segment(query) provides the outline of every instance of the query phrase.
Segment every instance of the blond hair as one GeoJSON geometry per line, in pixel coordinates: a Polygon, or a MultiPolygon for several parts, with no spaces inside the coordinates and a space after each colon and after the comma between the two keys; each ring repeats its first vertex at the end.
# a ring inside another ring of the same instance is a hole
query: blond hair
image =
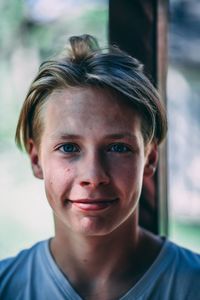
{"type": "Polygon", "coordinates": [[[51,93],[57,89],[73,87],[97,87],[107,89],[119,95],[122,100],[132,105],[140,114],[142,118],[142,131],[145,142],[155,140],[158,144],[164,139],[167,129],[167,122],[165,110],[156,90],[144,73],[142,64],[136,59],[127,54],[116,47],[111,47],[101,50],[96,39],[89,35],[69,37],[69,45],[68,50],[65,50],[64,54],[54,59],[42,63],[36,77],[33,81],[28,92],[22,107],[16,131],[16,143],[22,150],[23,146],[28,152],[28,140],[32,139],[39,144],[42,130],[41,110],[51,93]]]}

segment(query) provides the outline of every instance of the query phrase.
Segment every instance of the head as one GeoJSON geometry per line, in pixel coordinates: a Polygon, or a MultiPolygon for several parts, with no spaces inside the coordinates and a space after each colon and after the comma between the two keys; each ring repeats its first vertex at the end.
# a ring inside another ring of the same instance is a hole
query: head
{"type": "Polygon", "coordinates": [[[157,160],[157,146],[163,139],[166,133],[166,115],[157,93],[154,87],[143,73],[141,64],[135,59],[116,48],[111,47],[104,51],[99,48],[96,40],[92,36],[85,35],[83,36],[70,38],[68,52],[60,57],[42,64],[36,77],[31,86],[22,108],[15,139],[20,147],[24,146],[30,157],[35,176],[44,180],[48,200],[55,213],[57,228],[63,228],[63,223],[67,228],[89,235],[100,235],[109,233],[123,224],[127,224],[135,213],[141,190],[143,178],[153,174],[157,160]]]}
{"type": "Polygon", "coordinates": [[[115,47],[110,47],[105,50],[101,50],[98,45],[97,41],[94,37],[87,35],[75,36],[70,38],[68,48],[57,58],[53,60],[49,60],[41,64],[37,76],[33,81],[28,92],[22,108],[17,127],[16,134],[16,139],[17,145],[21,148],[25,147],[25,151],[29,152],[29,140],[32,139],[39,147],[42,133],[44,129],[42,114],[45,105],[53,91],[75,87],[95,87],[107,90],[121,98],[123,102],[129,103],[140,115],[142,119],[142,132],[145,143],[153,141],[160,145],[166,134],[167,126],[166,115],[162,103],[156,90],[149,80],[144,74],[142,64],[137,60],[115,47]]]}

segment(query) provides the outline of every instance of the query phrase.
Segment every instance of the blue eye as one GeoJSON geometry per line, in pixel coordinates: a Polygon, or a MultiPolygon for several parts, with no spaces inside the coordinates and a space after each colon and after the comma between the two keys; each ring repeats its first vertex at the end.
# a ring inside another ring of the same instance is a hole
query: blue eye
{"type": "Polygon", "coordinates": [[[71,153],[78,152],[80,151],[77,145],[76,145],[72,143],[68,143],[63,145],[59,148],[62,152],[67,153],[71,153]]]}
{"type": "Polygon", "coordinates": [[[129,152],[131,151],[129,147],[122,143],[115,143],[117,144],[113,144],[109,146],[108,151],[111,152],[124,153],[129,152]]]}

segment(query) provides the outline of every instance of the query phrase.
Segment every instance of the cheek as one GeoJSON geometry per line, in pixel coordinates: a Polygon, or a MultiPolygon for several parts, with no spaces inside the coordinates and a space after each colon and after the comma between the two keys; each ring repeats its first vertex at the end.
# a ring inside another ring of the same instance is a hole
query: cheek
{"type": "Polygon", "coordinates": [[[143,159],[139,156],[135,157],[131,158],[133,159],[125,159],[127,158],[115,160],[111,161],[109,168],[112,175],[115,178],[119,177],[125,180],[129,180],[133,181],[133,179],[136,180],[141,180],[143,176],[144,167],[144,163],[143,159]]]}
{"type": "Polygon", "coordinates": [[[142,185],[143,179],[143,171],[144,167],[143,160],[141,159],[132,159],[134,160],[130,160],[127,164],[127,161],[113,164],[111,170],[113,182],[115,182],[118,187],[126,194],[126,198],[132,196],[135,192],[136,194],[140,193],[142,185]]]}
{"type": "Polygon", "coordinates": [[[58,163],[54,162],[47,164],[44,170],[44,180],[46,195],[50,203],[58,201],[64,197],[66,197],[70,190],[72,184],[74,171],[71,167],[63,163],[58,163]]]}

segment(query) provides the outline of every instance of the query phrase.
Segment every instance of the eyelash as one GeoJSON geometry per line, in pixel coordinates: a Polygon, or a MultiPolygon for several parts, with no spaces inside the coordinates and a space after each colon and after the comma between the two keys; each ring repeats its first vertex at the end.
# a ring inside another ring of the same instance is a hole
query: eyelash
{"type": "MultiPolygon", "coordinates": [[[[110,145],[105,149],[109,152],[122,153],[126,153],[131,151],[131,148],[125,144],[123,143],[114,143],[110,145]]],[[[71,143],[67,143],[62,145],[57,149],[64,153],[75,153],[80,152],[80,149],[78,145],[71,143]],[[64,149],[67,147],[68,147],[68,149],[64,149]]]]}
{"type": "Polygon", "coordinates": [[[130,152],[131,150],[131,148],[125,144],[123,143],[115,143],[110,145],[109,145],[107,149],[108,149],[108,152],[125,153],[130,152]],[[115,147],[115,150],[114,151],[110,148],[115,147]],[[118,146],[118,150],[116,149],[118,146]]]}
{"type": "Polygon", "coordinates": [[[66,153],[73,153],[80,152],[80,147],[79,149],[78,145],[71,143],[67,143],[65,144],[64,144],[58,148],[61,152],[66,153]],[[69,151],[69,147],[71,147],[72,148],[73,146],[73,150],[75,149],[75,151],[73,151],[69,151]],[[68,147],[68,151],[66,151],[65,152],[64,147],[68,147]]]}

